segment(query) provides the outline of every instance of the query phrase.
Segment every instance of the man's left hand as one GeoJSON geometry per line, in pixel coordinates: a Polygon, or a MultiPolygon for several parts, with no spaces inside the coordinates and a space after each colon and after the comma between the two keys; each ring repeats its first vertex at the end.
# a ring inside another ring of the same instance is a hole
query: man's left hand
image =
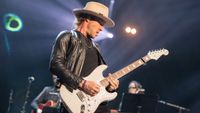
{"type": "MultiPolygon", "coordinates": [[[[119,80],[114,78],[115,77],[109,76],[108,75],[107,79],[109,83],[109,87],[108,85],[107,90],[112,92],[112,91],[116,90],[119,86],[119,80]]],[[[111,75],[110,73],[109,75],[111,75]]]]}

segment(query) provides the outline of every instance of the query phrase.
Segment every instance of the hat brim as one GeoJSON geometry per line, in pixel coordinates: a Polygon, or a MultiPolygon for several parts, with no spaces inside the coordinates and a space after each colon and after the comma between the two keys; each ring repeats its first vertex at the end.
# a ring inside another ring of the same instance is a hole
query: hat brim
{"type": "Polygon", "coordinates": [[[105,25],[103,26],[108,27],[114,27],[115,25],[114,21],[111,19],[102,15],[103,14],[99,14],[89,10],[81,9],[74,9],[73,12],[76,17],[77,17],[81,14],[89,14],[97,17],[100,18],[105,21],[105,25]]]}

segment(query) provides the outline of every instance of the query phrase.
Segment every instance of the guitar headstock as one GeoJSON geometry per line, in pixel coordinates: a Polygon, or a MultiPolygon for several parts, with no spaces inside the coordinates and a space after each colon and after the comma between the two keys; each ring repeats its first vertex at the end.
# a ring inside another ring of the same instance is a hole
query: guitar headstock
{"type": "Polygon", "coordinates": [[[157,50],[148,52],[149,59],[150,58],[156,60],[158,60],[163,54],[165,56],[169,54],[169,51],[166,49],[159,49],[161,50],[157,50]]]}

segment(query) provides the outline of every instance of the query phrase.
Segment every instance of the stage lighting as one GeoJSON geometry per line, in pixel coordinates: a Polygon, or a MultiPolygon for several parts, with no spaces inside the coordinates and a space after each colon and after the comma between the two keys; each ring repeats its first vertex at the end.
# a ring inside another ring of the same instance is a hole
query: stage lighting
{"type": "Polygon", "coordinates": [[[132,28],[130,32],[131,32],[131,34],[135,35],[137,31],[136,30],[135,28],[132,28]]]}
{"type": "Polygon", "coordinates": [[[135,35],[137,32],[136,28],[127,27],[126,26],[125,31],[127,34],[135,35]]]}
{"type": "Polygon", "coordinates": [[[131,28],[130,27],[126,27],[125,31],[128,33],[132,32],[131,31],[131,28]]]}
{"type": "Polygon", "coordinates": [[[109,38],[113,38],[113,34],[111,33],[107,33],[107,37],[109,38]]]}
{"type": "Polygon", "coordinates": [[[23,26],[23,23],[20,17],[15,14],[11,13],[8,13],[4,15],[4,19],[3,20],[5,29],[8,31],[15,32],[17,32],[21,30],[23,26]]]}

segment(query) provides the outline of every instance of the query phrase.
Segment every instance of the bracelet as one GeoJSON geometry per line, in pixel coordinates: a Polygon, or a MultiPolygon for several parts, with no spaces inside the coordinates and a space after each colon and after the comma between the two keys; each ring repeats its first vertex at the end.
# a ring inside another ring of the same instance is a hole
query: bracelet
{"type": "Polygon", "coordinates": [[[85,89],[86,85],[86,80],[83,81],[82,89],[85,89]]]}

